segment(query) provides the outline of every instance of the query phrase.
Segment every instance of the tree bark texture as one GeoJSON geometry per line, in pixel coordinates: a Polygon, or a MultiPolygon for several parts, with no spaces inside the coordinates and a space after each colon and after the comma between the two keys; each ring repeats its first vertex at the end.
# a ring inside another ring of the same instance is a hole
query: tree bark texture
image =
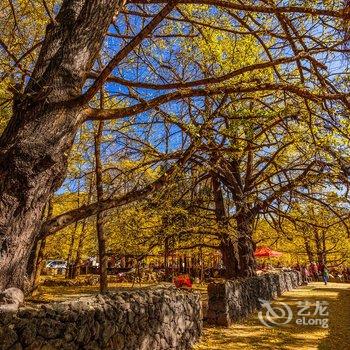
{"type": "Polygon", "coordinates": [[[241,207],[237,212],[237,216],[236,223],[237,221],[238,243],[239,267],[239,277],[250,277],[256,275],[256,261],[254,255],[255,248],[255,244],[253,240],[253,222],[254,218],[250,211],[244,207],[241,207]]]}
{"type": "Polygon", "coordinates": [[[0,139],[0,290],[12,286],[24,288],[26,284],[26,269],[33,244],[40,228],[43,211],[52,194],[62,183],[66,173],[68,156],[78,128],[83,119],[82,112],[85,106],[75,102],[81,93],[88,72],[101,48],[105,34],[122,0],[64,0],[55,23],[48,25],[42,48],[30,80],[23,93],[15,97],[12,117],[0,139]]]}
{"type": "Polygon", "coordinates": [[[314,261],[314,257],[313,252],[310,245],[310,241],[307,237],[304,242],[305,246],[305,249],[308,257],[309,263],[313,262],[314,261]]]}
{"type": "Polygon", "coordinates": [[[222,230],[219,237],[220,241],[220,249],[222,256],[223,263],[225,267],[225,278],[231,279],[237,277],[238,271],[238,263],[234,243],[232,239],[228,233],[228,225],[226,212],[225,207],[224,199],[220,183],[216,175],[212,173],[212,184],[214,196],[215,208],[215,214],[218,225],[220,230],[222,230]]]}

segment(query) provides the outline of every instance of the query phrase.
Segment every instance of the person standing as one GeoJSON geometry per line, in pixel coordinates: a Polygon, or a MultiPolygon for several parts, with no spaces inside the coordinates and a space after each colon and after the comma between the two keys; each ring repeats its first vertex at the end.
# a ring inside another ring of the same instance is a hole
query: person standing
{"type": "Polygon", "coordinates": [[[303,284],[308,285],[309,279],[309,272],[306,266],[307,265],[303,265],[301,268],[301,272],[303,284]]]}
{"type": "Polygon", "coordinates": [[[327,285],[329,278],[329,272],[327,267],[325,266],[324,265],[322,272],[322,277],[325,285],[327,285]]]}
{"type": "Polygon", "coordinates": [[[314,279],[314,281],[316,281],[317,283],[318,279],[318,270],[317,266],[315,262],[311,262],[310,265],[310,271],[314,279]]]}

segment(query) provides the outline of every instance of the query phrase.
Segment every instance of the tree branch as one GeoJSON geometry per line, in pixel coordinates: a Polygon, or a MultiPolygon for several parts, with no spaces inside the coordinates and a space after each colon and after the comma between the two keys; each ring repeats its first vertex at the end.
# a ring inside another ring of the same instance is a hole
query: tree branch
{"type": "Polygon", "coordinates": [[[134,190],[122,196],[118,197],[104,199],[104,200],[80,207],[62,214],[47,221],[41,226],[40,239],[51,235],[75,222],[79,221],[103,211],[122,206],[144,198],[150,194],[162,188],[169,180],[176,171],[182,168],[192,155],[194,151],[194,147],[192,144],[182,155],[182,157],[155,181],[141,189],[134,190]]]}
{"type": "MultiPolygon", "coordinates": [[[[156,90],[162,90],[181,89],[195,87],[203,85],[216,84],[221,83],[232,78],[243,74],[249,72],[256,70],[268,68],[277,66],[283,64],[291,63],[303,58],[311,60],[310,56],[310,52],[308,53],[303,52],[293,57],[285,57],[266,62],[263,62],[251,65],[246,66],[224,75],[219,77],[215,77],[200,79],[195,81],[185,82],[181,82],[165,84],[155,84],[143,82],[139,82],[129,81],[125,79],[113,76],[108,77],[106,80],[108,82],[112,82],[120,84],[125,86],[137,88],[142,88],[156,90]]],[[[89,73],[89,78],[93,79],[97,79],[99,75],[94,72],[89,73]]],[[[322,49],[323,52],[327,49],[322,49]]],[[[318,64],[324,67],[321,63],[318,64]]]]}
{"type": "Polygon", "coordinates": [[[85,120],[110,120],[123,118],[145,112],[165,103],[185,98],[188,98],[204,96],[213,96],[222,94],[249,93],[263,91],[281,91],[290,92],[300,97],[309,99],[314,101],[333,100],[337,100],[346,101],[349,94],[339,94],[326,93],[322,94],[310,92],[309,90],[290,84],[273,84],[267,83],[254,86],[222,86],[210,88],[186,89],[177,91],[163,95],[147,101],[142,102],[132,106],[114,109],[107,109],[103,110],[90,108],[85,109],[84,114],[85,120]]]}
{"type": "Polygon", "coordinates": [[[252,213],[256,214],[260,212],[261,210],[265,210],[275,199],[279,198],[285,193],[291,190],[297,186],[299,186],[305,184],[305,182],[300,183],[300,181],[305,180],[308,174],[318,162],[316,161],[312,161],[304,170],[302,173],[287,184],[283,186],[278,190],[276,191],[269,197],[263,201],[255,205],[253,209],[252,208],[252,213]]]}
{"type": "Polygon", "coordinates": [[[91,100],[101,87],[110,75],[115,67],[134,49],[141,43],[143,39],[149,35],[168,14],[172,11],[179,1],[177,0],[169,0],[162,10],[151,20],[151,22],[142,29],[139,34],[134,37],[125,47],[116,54],[102,71],[91,87],[84,94],[78,98],[79,103],[84,104],[91,100]]]}
{"type": "MultiPolygon", "coordinates": [[[[349,14],[346,8],[339,10],[335,10],[319,9],[307,7],[295,6],[277,6],[271,7],[267,6],[247,5],[241,3],[243,2],[233,2],[229,0],[180,0],[179,3],[182,4],[186,4],[209,5],[216,6],[228,9],[258,13],[265,13],[272,14],[283,13],[287,13],[308,14],[318,16],[326,16],[346,19],[349,18],[349,14]]],[[[157,4],[166,3],[166,0],[129,0],[129,3],[138,4],[157,4]]]]}

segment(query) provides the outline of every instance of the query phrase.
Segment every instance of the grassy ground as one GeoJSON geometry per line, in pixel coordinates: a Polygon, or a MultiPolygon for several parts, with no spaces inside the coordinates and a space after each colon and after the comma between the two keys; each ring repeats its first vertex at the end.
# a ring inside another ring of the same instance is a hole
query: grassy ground
{"type": "Polygon", "coordinates": [[[326,301],[330,304],[328,308],[329,314],[329,328],[327,329],[317,326],[296,325],[295,318],[287,325],[271,328],[262,325],[258,319],[258,313],[254,314],[246,320],[229,328],[210,327],[206,327],[204,333],[202,340],[195,348],[195,350],[228,350],[245,349],[249,350],[254,349],[265,350],[269,349],[276,350],[310,350],[314,349],[325,350],[350,350],[350,284],[331,283],[326,286],[320,283],[313,283],[298,289],[284,294],[278,301],[286,303],[292,308],[294,316],[298,311],[297,302],[306,300],[310,301],[312,306],[311,310],[314,311],[314,306],[316,301],[326,301]]]}
{"type": "MultiPolygon", "coordinates": [[[[58,302],[70,300],[75,300],[81,297],[94,295],[99,293],[99,285],[89,286],[74,286],[70,287],[64,286],[45,286],[41,285],[35,292],[33,296],[27,300],[30,302],[58,302]]],[[[128,283],[109,283],[108,290],[112,292],[121,291],[126,291],[130,290],[143,288],[160,286],[164,285],[165,286],[174,285],[171,283],[141,283],[143,284],[135,283],[136,284],[128,283]]],[[[205,302],[207,298],[207,292],[206,294],[207,284],[196,284],[192,287],[201,293],[203,301],[205,302]]],[[[64,279],[63,276],[54,277],[56,280],[60,279],[64,279]]]]}
{"type": "MultiPolygon", "coordinates": [[[[64,286],[40,286],[39,288],[32,297],[27,300],[33,302],[57,302],[71,300],[75,300],[81,297],[90,296],[99,293],[99,288],[96,284],[96,286],[74,286],[70,287],[64,286]]],[[[109,283],[109,291],[122,291],[143,288],[153,286],[156,284],[137,284],[133,285],[130,283],[109,283]]]]}

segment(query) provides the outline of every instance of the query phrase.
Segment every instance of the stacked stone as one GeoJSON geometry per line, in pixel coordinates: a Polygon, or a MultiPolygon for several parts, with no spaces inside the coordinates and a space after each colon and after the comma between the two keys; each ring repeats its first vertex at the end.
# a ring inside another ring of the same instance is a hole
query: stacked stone
{"type": "Polygon", "coordinates": [[[21,349],[45,350],[54,349],[70,350],[79,349],[121,349],[125,350],[190,349],[199,338],[202,330],[202,320],[200,294],[171,288],[169,289],[144,289],[130,292],[112,293],[103,296],[85,297],[73,302],[54,303],[43,305],[20,307],[16,314],[8,314],[0,318],[0,350],[21,349]]]}
{"type": "Polygon", "coordinates": [[[241,320],[256,310],[261,308],[260,299],[269,301],[281,295],[286,291],[296,288],[302,284],[302,279],[300,273],[296,271],[286,271],[286,272],[267,274],[259,276],[236,280],[209,283],[208,288],[208,310],[206,316],[206,321],[210,324],[225,326],[229,326],[234,322],[241,320]]]}

